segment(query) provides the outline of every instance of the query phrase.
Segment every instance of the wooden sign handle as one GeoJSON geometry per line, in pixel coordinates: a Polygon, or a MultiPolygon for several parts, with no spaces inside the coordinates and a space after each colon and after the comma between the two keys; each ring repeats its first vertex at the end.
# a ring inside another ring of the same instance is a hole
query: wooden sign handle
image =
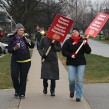
{"type": "MultiPolygon", "coordinates": [[[[75,53],[76,55],[82,47],[86,42],[86,40],[84,40],[75,53]]],[[[72,58],[75,58],[75,55],[72,55],[72,58]]],[[[88,40],[89,36],[88,34],[86,38],[87,38],[88,40]]]]}
{"type": "MultiPolygon", "coordinates": [[[[51,47],[50,45],[46,53],[45,52],[46,57],[49,53],[51,49],[51,47]]],[[[56,42],[54,41],[56,40],[52,40],[52,43],[56,42]]],[[[46,61],[44,60],[46,59],[42,59],[42,62],[46,61]]]]}

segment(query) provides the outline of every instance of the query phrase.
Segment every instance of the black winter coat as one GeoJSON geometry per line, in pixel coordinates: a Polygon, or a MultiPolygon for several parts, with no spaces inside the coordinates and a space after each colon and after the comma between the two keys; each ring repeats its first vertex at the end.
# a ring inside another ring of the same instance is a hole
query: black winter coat
{"type": "Polygon", "coordinates": [[[37,31],[36,35],[35,36],[35,41],[36,39],[39,43],[40,41],[42,36],[40,32],[37,31]]]}
{"type": "Polygon", "coordinates": [[[31,42],[31,45],[27,43],[25,37],[22,37],[22,41],[25,43],[26,47],[25,49],[20,48],[16,50],[14,50],[14,48],[17,42],[17,40],[15,36],[16,35],[12,35],[8,37],[11,37],[9,39],[8,48],[8,52],[12,54],[12,59],[14,59],[16,61],[20,61],[30,59],[30,55],[29,48],[34,48],[34,43],[31,42]]]}
{"type": "MultiPolygon", "coordinates": [[[[59,42],[55,42],[53,47],[51,49],[45,61],[43,63],[42,61],[41,75],[41,79],[53,79],[58,80],[59,78],[59,70],[58,63],[57,52],[60,52],[61,50],[61,46],[59,42]]],[[[41,56],[43,56],[46,52],[50,45],[52,41],[50,38],[46,37],[45,37],[43,38],[42,38],[38,48],[38,50],[41,56]]]]}
{"type": "Polygon", "coordinates": [[[62,52],[63,56],[67,57],[66,64],[67,65],[75,65],[73,66],[80,65],[86,65],[86,60],[84,54],[84,53],[88,54],[91,53],[91,49],[89,45],[87,44],[83,45],[79,52],[78,53],[75,58],[73,58],[71,57],[73,52],[74,54],[79,47],[83,41],[83,38],[81,37],[78,43],[74,45],[72,43],[75,41],[71,38],[67,39],[63,45],[62,50],[62,52]]]}

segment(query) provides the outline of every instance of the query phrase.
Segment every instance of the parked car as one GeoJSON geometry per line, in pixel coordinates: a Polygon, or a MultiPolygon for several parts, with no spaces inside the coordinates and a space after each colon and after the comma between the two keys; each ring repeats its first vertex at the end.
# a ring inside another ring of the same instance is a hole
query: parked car
{"type": "Polygon", "coordinates": [[[13,32],[9,33],[7,35],[8,38],[10,35],[13,35],[13,32]]]}
{"type": "Polygon", "coordinates": [[[0,30],[0,38],[4,37],[3,36],[3,32],[4,31],[0,30]]]}
{"type": "Polygon", "coordinates": [[[8,44],[7,44],[0,42],[0,56],[2,54],[6,54],[8,51],[8,44]]]}
{"type": "Polygon", "coordinates": [[[9,37],[7,36],[3,36],[5,37],[0,38],[0,42],[7,44],[9,40],[9,37]]]}

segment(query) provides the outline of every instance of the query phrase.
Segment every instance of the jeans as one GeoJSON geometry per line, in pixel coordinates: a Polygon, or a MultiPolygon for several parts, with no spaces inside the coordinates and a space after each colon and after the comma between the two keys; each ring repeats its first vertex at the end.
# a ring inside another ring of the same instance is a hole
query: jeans
{"type": "Polygon", "coordinates": [[[68,72],[69,84],[69,88],[70,92],[75,92],[76,90],[76,98],[81,98],[83,90],[83,79],[85,67],[85,65],[77,65],[79,66],[68,65],[67,68],[68,68],[68,72]]]}

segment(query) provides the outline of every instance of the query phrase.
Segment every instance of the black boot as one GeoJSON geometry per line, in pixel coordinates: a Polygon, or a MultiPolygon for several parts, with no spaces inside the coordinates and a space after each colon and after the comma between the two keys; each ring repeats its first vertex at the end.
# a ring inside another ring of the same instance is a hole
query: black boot
{"type": "Polygon", "coordinates": [[[21,99],[25,99],[25,95],[19,95],[20,100],[21,99]]]}
{"type": "Polygon", "coordinates": [[[17,97],[19,96],[19,92],[17,91],[16,90],[14,96],[17,97]]]}
{"type": "Polygon", "coordinates": [[[74,96],[74,92],[70,92],[70,98],[73,98],[74,96]]]}
{"type": "Polygon", "coordinates": [[[51,84],[50,88],[51,96],[55,96],[55,90],[56,84],[54,79],[51,79],[51,84]]]}
{"type": "Polygon", "coordinates": [[[76,101],[79,102],[82,100],[80,98],[76,98],[76,101]]]}
{"type": "Polygon", "coordinates": [[[47,88],[44,87],[43,92],[45,94],[47,94],[47,88]]]}
{"type": "Polygon", "coordinates": [[[55,96],[55,90],[53,88],[51,91],[50,89],[51,95],[51,96],[55,96]]]}
{"type": "Polygon", "coordinates": [[[17,93],[15,93],[14,96],[17,97],[20,95],[17,93]]]}
{"type": "Polygon", "coordinates": [[[43,85],[44,89],[43,87],[43,93],[46,94],[47,94],[48,81],[47,79],[43,79],[43,85]]]}

